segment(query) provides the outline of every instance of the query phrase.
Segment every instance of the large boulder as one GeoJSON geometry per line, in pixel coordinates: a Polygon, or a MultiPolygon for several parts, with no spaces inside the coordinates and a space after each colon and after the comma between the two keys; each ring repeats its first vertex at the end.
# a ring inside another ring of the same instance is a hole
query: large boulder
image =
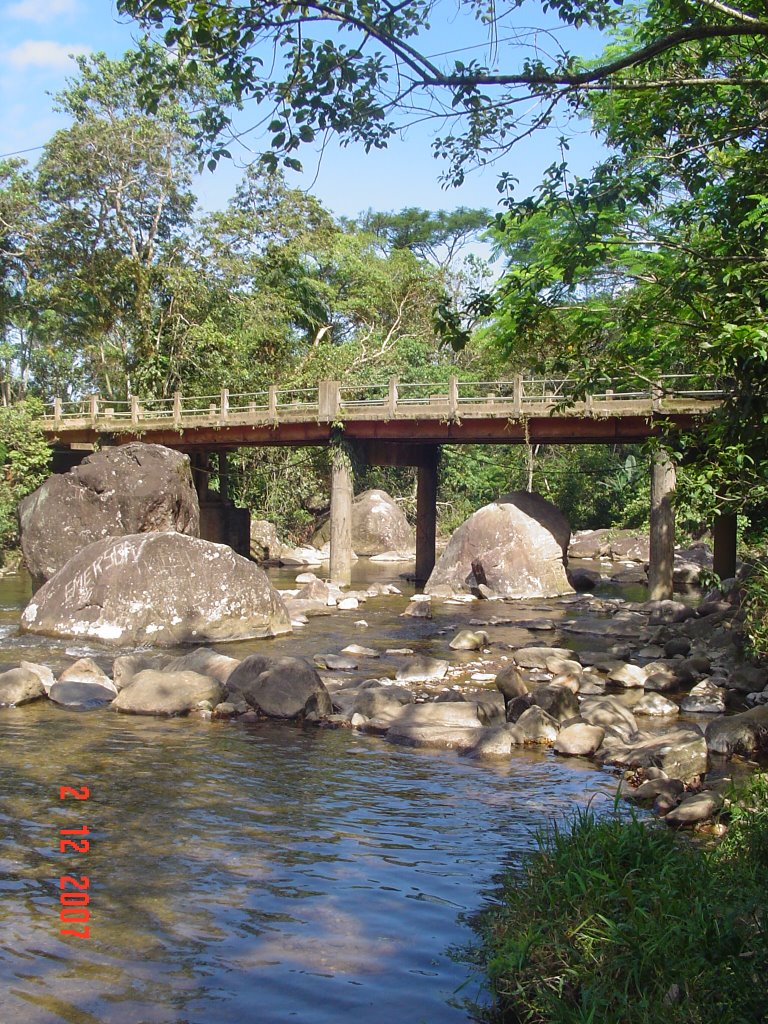
{"type": "Polygon", "coordinates": [[[270,718],[285,719],[326,718],[333,713],[331,698],[316,669],[304,659],[292,657],[271,657],[255,653],[240,663],[228,677],[226,685],[229,698],[234,701],[244,700],[262,715],[270,718]]]}
{"type": "Polygon", "coordinates": [[[126,645],[150,644],[161,646],[273,636],[291,631],[290,618],[278,593],[272,588],[264,571],[227,547],[176,533],[146,533],[95,542],[76,554],[65,567],[40,588],[21,616],[22,631],[54,636],[102,639],[126,645]]]}
{"type": "Polygon", "coordinates": [[[91,455],[67,473],[50,476],[36,491],[24,498],[19,507],[20,538],[25,562],[36,587],[52,577],[76,552],[98,540],[148,532],[176,532],[195,537],[199,536],[199,505],[192,479],[188,456],[159,445],[132,443],[124,446],[107,448],[91,455]]]}
{"type": "MultiPolygon", "coordinates": [[[[402,510],[385,490],[369,489],[353,498],[351,526],[352,546],[357,555],[372,556],[388,552],[412,555],[415,551],[415,535],[402,510]]],[[[326,522],[314,535],[311,542],[320,549],[330,538],[330,522],[326,522]]]]}
{"type": "Polygon", "coordinates": [[[512,492],[475,512],[453,534],[437,563],[425,587],[425,592],[440,596],[478,590],[486,596],[519,599],[556,596],[573,592],[565,572],[565,557],[570,536],[570,525],[556,507],[538,495],[526,492],[512,492]]]}

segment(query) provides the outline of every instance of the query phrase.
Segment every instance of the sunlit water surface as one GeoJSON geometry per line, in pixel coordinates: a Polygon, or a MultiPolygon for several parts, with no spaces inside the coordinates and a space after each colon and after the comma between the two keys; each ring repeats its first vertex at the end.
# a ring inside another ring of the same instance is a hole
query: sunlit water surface
{"type": "MultiPolygon", "coordinates": [[[[413,751],[349,731],[130,717],[103,711],[75,714],[43,703],[0,711],[0,813],[0,978],[3,1024],[279,1024],[296,1021],[318,1024],[361,1019],[368,1024],[448,1024],[472,1019],[466,1003],[480,997],[479,982],[460,953],[474,937],[468,921],[492,896],[502,868],[517,865],[534,843],[533,832],[591,799],[607,806],[616,779],[581,760],[560,761],[550,752],[518,752],[506,764],[482,764],[447,753],[413,751]],[[92,895],[89,939],[60,936],[58,878],[88,875],[92,895]],[[61,828],[90,827],[90,851],[58,853],[61,828]],[[89,786],[89,801],[59,800],[59,785],[89,786]]],[[[311,622],[303,632],[265,648],[288,653],[336,652],[351,639],[381,648],[406,642],[425,653],[447,655],[447,629],[467,624],[470,610],[449,608],[434,623],[399,618],[406,596],[372,602],[357,612],[311,622]],[[370,626],[364,632],[352,623],[364,615],[370,626]]],[[[0,658],[9,665],[25,658],[64,664],[88,649],[15,636],[15,621],[27,595],[24,583],[13,577],[0,581],[0,658]]],[[[371,674],[387,674],[393,667],[383,659],[371,674]]],[[[226,648],[241,658],[257,645],[226,648]]]]}

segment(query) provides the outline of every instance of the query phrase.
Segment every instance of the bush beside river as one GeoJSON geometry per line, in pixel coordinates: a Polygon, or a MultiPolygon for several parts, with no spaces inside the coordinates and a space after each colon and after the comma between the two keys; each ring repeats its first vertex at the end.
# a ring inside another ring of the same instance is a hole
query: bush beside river
{"type": "Polygon", "coordinates": [[[578,812],[567,829],[556,827],[539,838],[539,850],[529,857],[523,875],[506,874],[500,905],[483,915],[481,957],[494,997],[494,1006],[482,1018],[495,1024],[657,1024],[660,1020],[670,1024],[758,1024],[768,1019],[766,983],[768,956],[768,775],[756,774],[742,789],[730,792],[721,820],[727,823],[723,839],[695,843],[645,819],[615,816],[598,819],[590,809],[578,812]]]}

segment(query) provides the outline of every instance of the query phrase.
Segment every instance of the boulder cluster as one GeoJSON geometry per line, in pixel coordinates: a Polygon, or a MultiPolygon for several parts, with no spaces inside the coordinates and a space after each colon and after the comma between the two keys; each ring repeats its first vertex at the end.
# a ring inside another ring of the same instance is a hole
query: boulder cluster
{"type": "MultiPolygon", "coordinates": [[[[445,638],[445,658],[419,656],[408,648],[377,649],[352,643],[339,652],[317,654],[312,662],[299,658],[255,654],[241,661],[202,647],[181,657],[135,654],[114,658],[109,672],[89,659],[78,660],[55,678],[48,668],[26,662],[0,675],[0,704],[20,705],[45,696],[61,706],[79,710],[104,705],[125,713],[258,721],[277,719],[356,729],[400,745],[451,750],[474,758],[509,758],[516,747],[551,747],[561,757],[583,757],[625,771],[624,794],[634,801],[648,801],[672,826],[695,825],[719,812],[723,794],[705,782],[714,757],[750,756],[768,749],[768,670],[738,664],[731,631],[739,610],[719,593],[712,593],[696,608],[674,601],[635,603],[580,594],[564,599],[570,616],[557,623],[563,634],[574,633],[580,643],[565,647],[530,643],[513,649],[493,639],[494,629],[511,621],[494,615],[445,638]],[[458,686],[452,651],[490,654],[495,672],[473,672],[471,679],[458,686]],[[389,667],[378,674],[374,668],[381,657],[389,667]],[[726,714],[727,710],[746,704],[748,709],[726,714]]],[[[349,596],[307,572],[298,578],[299,587],[286,596],[292,618],[374,596],[373,592],[349,596]]]]}
{"type": "MultiPolygon", "coordinates": [[[[571,537],[568,553],[570,559],[582,559],[600,563],[601,567],[609,570],[606,574],[611,581],[617,583],[646,582],[650,550],[648,535],[626,530],[598,529],[578,531],[571,537]]],[[[698,542],[689,547],[676,550],[673,568],[673,579],[676,586],[698,585],[701,569],[713,570],[713,558],[711,548],[705,542],[698,542]]],[[[581,587],[572,579],[575,589],[589,589],[588,585],[581,587]]],[[[579,569],[580,572],[590,573],[595,570],[579,569]]]]}

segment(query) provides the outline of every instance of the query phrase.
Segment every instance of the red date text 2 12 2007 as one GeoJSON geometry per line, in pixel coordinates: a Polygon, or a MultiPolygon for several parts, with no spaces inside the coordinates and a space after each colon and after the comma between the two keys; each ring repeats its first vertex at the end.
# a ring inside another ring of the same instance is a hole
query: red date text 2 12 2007
{"type": "MultiPolygon", "coordinates": [[[[87,923],[90,917],[88,906],[90,899],[89,891],[90,881],[88,876],[61,875],[59,881],[61,910],[60,918],[63,925],[82,924],[82,929],[71,927],[61,927],[60,934],[82,938],[90,938],[90,927],[87,923]]],[[[67,854],[74,852],[84,854],[89,853],[90,843],[87,838],[70,838],[87,836],[90,830],[87,825],[76,828],[60,828],[59,852],[67,854]]],[[[85,786],[77,787],[59,786],[59,799],[89,800],[90,790],[85,786]]]]}

